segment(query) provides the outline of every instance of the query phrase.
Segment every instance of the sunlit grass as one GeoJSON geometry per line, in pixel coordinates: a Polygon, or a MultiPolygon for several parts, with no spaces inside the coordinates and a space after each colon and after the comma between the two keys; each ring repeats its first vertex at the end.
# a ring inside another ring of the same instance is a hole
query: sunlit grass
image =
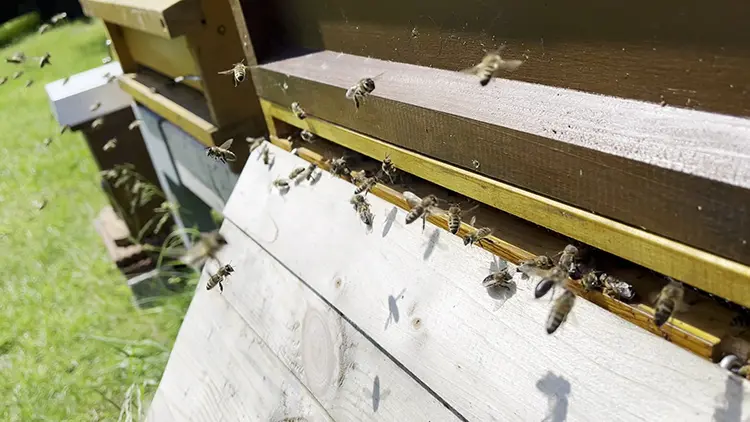
{"type": "MultiPolygon", "coordinates": [[[[145,407],[160,377],[190,297],[186,294],[167,299],[162,306],[143,311],[134,307],[124,278],[109,259],[101,241],[93,229],[92,221],[107,201],[99,187],[98,169],[82,136],[77,133],[58,134],[59,129],[51,114],[43,84],[99,65],[106,54],[104,29],[100,24],[72,23],[40,35],[33,34],[0,50],[0,58],[22,50],[29,56],[39,56],[48,51],[52,54],[52,65],[41,70],[32,63],[23,67],[24,76],[0,86],[0,279],[0,421],[66,420],[117,420],[120,405],[133,384],[142,389],[145,407]],[[48,200],[46,207],[38,211],[32,201],[48,200]],[[47,137],[55,139],[49,147],[43,147],[42,140],[47,137]],[[23,88],[28,78],[35,81],[31,87],[23,88]]],[[[20,67],[0,62],[0,77],[9,76],[20,67]]],[[[129,397],[137,397],[131,388],[129,397]]]]}

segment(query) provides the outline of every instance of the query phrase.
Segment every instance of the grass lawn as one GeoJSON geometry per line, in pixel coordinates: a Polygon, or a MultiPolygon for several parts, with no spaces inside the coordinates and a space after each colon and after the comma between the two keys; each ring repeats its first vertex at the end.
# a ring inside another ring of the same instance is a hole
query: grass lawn
{"type": "MultiPolygon", "coordinates": [[[[93,229],[92,220],[107,201],[99,187],[98,170],[81,135],[69,132],[60,136],[46,97],[44,84],[99,65],[106,54],[104,29],[101,24],[70,23],[41,35],[33,34],[0,49],[0,57],[10,56],[14,51],[24,51],[27,56],[40,56],[50,51],[52,65],[43,69],[28,63],[23,67],[24,76],[0,86],[0,285],[0,421],[37,421],[117,420],[127,390],[134,383],[143,395],[144,408],[156,388],[190,298],[189,294],[168,298],[162,306],[143,311],[134,308],[125,280],[109,259],[100,239],[93,229]],[[42,140],[47,137],[55,139],[49,147],[42,146],[42,140]],[[48,200],[47,206],[40,210],[32,203],[48,200]],[[23,87],[30,78],[35,83],[28,88],[23,87]]],[[[0,76],[9,76],[21,67],[1,61],[0,76]]]]}

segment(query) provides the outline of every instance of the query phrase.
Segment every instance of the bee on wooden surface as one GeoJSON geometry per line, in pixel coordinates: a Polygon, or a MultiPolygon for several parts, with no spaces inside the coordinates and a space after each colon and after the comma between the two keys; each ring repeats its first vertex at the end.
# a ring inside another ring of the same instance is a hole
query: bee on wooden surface
{"type": "Polygon", "coordinates": [[[451,204],[448,210],[448,224],[449,230],[453,235],[457,234],[461,224],[461,207],[457,204],[451,204]]]}
{"type": "Polygon", "coordinates": [[[367,178],[360,184],[358,186],[355,190],[354,194],[361,194],[366,195],[378,182],[378,181],[377,177],[370,177],[368,178],[367,178]]]}
{"type": "Polygon", "coordinates": [[[131,131],[140,126],[142,122],[139,120],[133,120],[128,126],[128,130],[132,130],[131,131]]]}
{"type": "Polygon", "coordinates": [[[228,149],[231,147],[233,141],[232,137],[224,142],[221,146],[212,146],[206,148],[206,156],[222,162],[226,164],[228,162],[236,161],[236,155],[228,149]]]}
{"type": "Polygon", "coordinates": [[[51,60],[51,54],[48,52],[46,52],[43,56],[39,58],[39,67],[42,68],[46,65],[51,65],[50,58],[51,60]]]}
{"type": "Polygon", "coordinates": [[[261,155],[262,160],[265,165],[270,165],[272,161],[272,155],[273,155],[267,145],[264,145],[260,155],[261,155]]]}
{"type": "Polygon", "coordinates": [[[492,78],[497,77],[501,71],[506,71],[510,72],[516,70],[523,62],[519,60],[503,60],[500,55],[500,52],[505,48],[504,44],[495,51],[486,54],[480,63],[471,68],[463,70],[462,72],[475,75],[480,78],[480,83],[482,86],[486,86],[492,78]]]}
{"type": "Polygon", "coordinates": [[[302,130],[300,133],[300,136],[302,140],[308,143],[312,143],[315,142],[316,138],[317,138],[315,134],[306,130],[302,130]]]}
{"type": "Polygon", "coordinates": [[[104,151],[108,151],[115,148],[117,146],[117,142],[118,142],[117,138],[112,138],[106,142],[102,149],[104,151]]]}
{"type": "Polygon", "coordinates": [[[350,200],[350,202],[354,207],[355,210],[358,214],[363,223],[364,223],[368,226],[372,226],[374,220],[374,216],[370,210],[370,205],[367,201],[363,196],[359,194],[354,194],[350,200]]]}
{"type": "Polygon", "coordinates": [[[582,286],[584,291],[588,292],[601,289],[603,286],[601,279],[595,272],[592,271],[585,274],[580,280],[582,286]]]}
{"type": "Polygon", "coordinates": [[[346,159],[342,155],[342,157],[329,160],[328,162],[331,173],[338,176],[349,176],[351,172],[348,166],[346,159]]]}
{"type": "Polygon", "coordinates": [[[534,296],[538,299],[544,296],[553,288],[559,285],[563,285],[567,278],[566,272],[558,266],[554,266],[544,273],[541,280],[537,284],[535,288],[534,296]]]}
{"type": "Polygon", "coordinates": [[[21,52],[15,52],[12,56],[8,57],[5,59],[7,63],[21,64],[21,63],[25,62],[26,58],[26,57],[25,53],[21,52]]]}
{"type": "Polygon", "coordinates": [[[603,293],[608,296],[625,302],[630,302],[635,299],[636,294],[632,285],[613,276],[603,273],[598,277],[603,287],[603,293]]]}
{"type": "Polygon", "coordinates": [[[206,289],[210,290],[218,284],[221,292],[223,292],[223,286],[222,282],[230,275],[234,272],[234,268],[230,264],[226,264],[217,270],[215,274],[211,275],[206,285],[206,289]]]}
{"type": "Polygon", "coordinates": [[[101,107],[102,103],[98,101],[94,103],[89,107],[89,109],[92,113],[93,112],[97,110],[101,107]]]}
{"type": "Polygon", "coordinates": [[[291,109],[292,111],[298,119],[303,120],[307,117],[306,113],[305,112],[301,107],[298,102],[293,102],[291,105],[291,109]]]}
{"type": "Polygon", "coordinates": [[[575,294],[568,289],[564,289],[563,293],[554,301],[547,320],[546,327],[547,334],[553,334],[566,319],[572,309],[575,302],[575,294]]]}
{"type": "Polygon", "coordinates": [[[388,177],[391,183],[394,183],[393,175],[394,177],[397,170],[394,164],[393,164],[389,154],[386,155],[381,165],[381,169],[380,170],[381,174],[388,177]]]}
{"type": "Polygon", "coordinates": [[[463,240],[465,245],[472,245],[477,242],[478,244],[482,241],[487,241],[487,237],[491,235],[493,231],[490,227],[483,227],[475,230],[471,233],[465,236],[463,240]]]}
{"type": "Polygon", "coordinates": [[[32,79],[29,79],[25,84],[25,88],[27,88],[31,86],[34,82],[32,79]]]}
{"type": "Polygon", "coordinates": [[[52,25],[45,23],[46,24],[42,24],[38,29],[38,34],[43,34],[49,30],[50,28],[51,30],[52,25]]]}
{"type": "Polygon", "coordinates": [[[673,314],[681,305],[684,295],[684,288],[682,284],[676,280],[670,279],[669,283],[663,287],[656,300],[654,316],[654,322],[658,328],[659,327],[663,326],[673,314]]]}
{"type": "Polygon", "coordinates": [[[350,176],[353,183],[358,186],[366,181],[367,179],[366,171],[364,170],[360,170],[358,171],[351,171],[350,176]]]}
{"type": "Polygon", "coordinates": [[[224,246],[227,244],[226,239],[217,230],[207,233],[201,233],[199,240],[180,257],[180,261],[187,265],[198,268],[210,258],[214,258],[216,253],[224,246]]]}
{"type": "Polygon", "coordinates": [[[301,174],[299,174],[295,180],[295,184],[298,184],[305,180],[309,181],[313,181],[316,173],[317,167],[316,163],[310,163],[301,174]]]}
{"type": "Polygon", "coordinates": [[[52,16],[50,19],[50,23],[54,25],[66,19],[67,18],[67,14],[66,12],[62,12],[52,16]]]}
{"type": "Polygon", "coordinates": [[[574,266],[575,259],[578,253],[578,248],[573,245],[568,244],[560,253],[560,257],[558,262],[558,266],[565,270],[569,272],[574,266]]]}
{"type": "Polygon", "coordinates": [[[104,118],[96,118],[91,124],[91,128],[93,129],[97,129],[103,125],[104,123],[104,118]]]}
{"type": "Polygon", "coordinates": [[[510,288],[512,284],[512,275],[507,267],[493,273],[487,276],[482,282],[482,286],[486,288],[501,287],[506,288],[510,288]]]}
{"type": "Polygon", "coordinates": [[[347,90],[345,96],[354,102],[356,108],[358,109],[365,97],[369,95],[374,91],[375,87],[375,80],[380,77],[382,73],[374,77],[370,78],[369,77],[361,79],[354,85],[347,90]]]}
{"type": "Polygon", "coordinates": [[[50,137],[43,139],[43,145],[46,147],[50,145],[53,141],[52,138],[48,138],[50,137]]]}
{"type": "Polygon", "coordinates": [[[299,167],[297,167],[292,170],[289,175],[288,178],[290,180],[296,179],[298,176],[304,172],[306,168],[301,166],[299,167]]]}
{"type": "Polygon", "coordinates": [[[276,178],[272,183],[273,186],[277,188],[280,192],[285,192],[289,190],[290,188],[289,180],[281,178],[276,178]]]}
{"type": "Polygon", "coordinates": [[[217,72],[220,74],[232,74],[234,81],[234,86],[237,87],[239,83],[242,83],[246,78],[247,70],[250,68],[244,64],[245,59],[242,59],[242,61],[234,64],[232,68],[228,70],[217,72]]]}
{"type": "Polygon", "coordinates": [[[1,78],[0,79],[0,85],[2,85],[6,83],[8,79],[7,77],[3,77],[1,78]]]}
{"type": "Polygon", "coordinates": [[[248,137],[247,136],[246,141],[249,145],[249,153],[252,154],[252,152],[260,146],[261,146],[264,141],[265,141],[265,137],[252,138],[248,137]]]}
{"type": "Polygon", "coordinates": [[[429,195],[424,198],[420,198],[411,192],[405,191],[403,193],[403,197],[411,207],[411,209],[407,214],[405,220],[406,224],[411,224],[419,218],[422,217],[423,221],[423,231],[426,224],[426,220],[429,215],[437,214],[441,212],[437,206],[439,199],[434,195],[429,195]]]}

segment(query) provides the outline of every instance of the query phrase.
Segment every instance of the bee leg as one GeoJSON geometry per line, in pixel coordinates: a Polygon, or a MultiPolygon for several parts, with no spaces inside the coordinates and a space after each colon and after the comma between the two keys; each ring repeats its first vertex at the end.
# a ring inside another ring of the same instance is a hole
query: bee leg
{"type": "Polygon", "coordinates": [[[223,285],[221,281],[219,281],[218,284],[220,288],[220,292],[223,293],[223,285]]]}

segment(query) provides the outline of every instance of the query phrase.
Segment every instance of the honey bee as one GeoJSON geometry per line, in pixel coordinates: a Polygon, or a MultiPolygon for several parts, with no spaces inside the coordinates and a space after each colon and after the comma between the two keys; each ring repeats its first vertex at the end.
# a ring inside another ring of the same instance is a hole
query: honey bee
{"type": "Polygon", "coordinates": [[[506,267],[501,270],[493,273],[487,276],[482,282],[482,286],[486,288],[500,287],[505,288],[510,288],[512,284],[512,275],[507,267],[506,267]]]}
{"type": "Polygon", "coordinates": [[[378,181],[377,177],[369,177],[364,180],[355,190],[354,194],[362,194],[366,195],[378,182],[378,181]]]}
{"type": "Polygon", "coordinates": [[[108,71],[103,77],[105,78],[107,83],[110,83],[116,80],[117,76],[113,75],[111,75],[108,71]]]}
{"type": "Polygon", "coordinates": [[[39,58],[39,67],[42,68],[46,65],[50,65],[51,64],[50,60],[51,58],[51,54],[48,52],[46,52],[43,56],[39,58]]]}
{"type": "Polygon", "coordinates": [[[384,175],[388,177],[391,183],[395,183],[393,177],[396,173],[397,169],[390,158],[390,154],[386,154],[386,155],[382,163],[380,172],[384,175]]]}
{"type": "Polygon", "coordinates": [[[301,107],[298,102],[293,102],[291,105],[291,109],[292,111],[298,119],[303,120],[307,117],[306,113],[305,112],[301,107]]]}
{"type": "Polygon", "coordinates": [[[62,12],[52,16],[50,19],[50,23],[54,25],[66,19],[67,18],[67,14],[66,12],[62,12]]]}
{"type": "Polygon", "coordinates": [[[288,180],[281,178],[277,178],[272,182],[273,186],[277,188],[279,191],[284,192],[289,190],[290,189],[290,185],[288,180]]]}
{"type": "Polygon", "coordinates": [[[317,166],[315,163],[310,163],[306,169],[296,178],[295,183],[298,184],[302,182],[304,180],[312,181],[316,172],[317,166]]]}
{"type": "Polygon", "coordinates": [[[300,133],[300,136],[302,140],[308,143],[314,143],[316,139],[316,135],[306,130],[302,130],[300,133]]]}
{"type": "Polygon", "coordinates": [[[8,79],[7,77],[3,77],[1,78],[0,79],[0,85],[2,85],[6,83],[8,79]]]}
{"type": "Polygon", "coordinates": [[[566,271],[570,271],[574,267],[574,263],[578,252],[578,248],[573,245],[568,244],[560,253],[560,257],[557,265],[566,271]]]}
{"type": "Polygon", "coordinates": [[[117,138],[112,138],[106,142],[102,149],[104,151],[108,151],[115,148],[117,145],[117,138]]]}
{"type": "Polygon", "coordinates": [[[53,27],[49,24],[45,23],[46,24],[42,24],[38,29],[38,34],[43,34],[53,27]]]}
{"type": "Polygon", "coordinates": [[[223,286],[222,282],[230,275],[234,272],[234,268],[230,264],[226,264],[217,270],[215,274],[211,275],[206,285],[206,289],[210,290],[218,284],[221,292],[223,292],[223,286]]]}
{"type": "Polygon", "coordinates": [[[228,243],[226,240],[217,230],[207,233],[201,233],[200,239],[181,256],[180,259],[184,264],[198,268],[210,258],[215,258],[215,253],[228,243]]]}
{"type": "Polygon", "coordinates": [[[91,128],[93,129],[97,129],[103,125],[104,123],[104,118],[96,118],[91,124],[91,128]]]}
{"type": "Polygon", "coordinates": [[[272,155],[267,145],[264,145],[263,149],[261,151],[261,156],[264,164],[266,165],[270,165],[272,161],[271,160],[272,155]]]}
{"type": "Polygon", "coordinates": [[[182,75],[175,77],[172,82],[174,85],[182,83],[185,81],[193,81],[198,82],[202,81],[202,80],[201,76],[197,75],[182,75]]]}
{"type": "Polygon", "coordinates": [[[252,138],[248,137],[247,136],[246,141],[249,145],[249,153],[252,154],[252,152],[260,146],[261,146],[264,141],[265,141],[265,137],[252,138]]]}
{"type": "Polygon", "coordinates": [[[61,135],[63,134],[70,129],[70,126],[68,125],[64,125],[60,127],[59,134],[61,135]]]}
{"type": "Polygon", "coordinates": [[[206,156],[222,162],[226,164],[228,162],[236,161],[236,155],[228,149],[231,147],[233,141],[232,137],[224,142],[221,146],[212,146],[206,148],[206,156]]]}
{"type": "Polygon", "coordinates": [[[547,320],[546,329],[547,333],[550,334],[554,333],[565,320],[572,309],[575,302],[575,297],[574,293],[567,289],[564,289],[563,293],[554,301],[547,320]]]}
{"type": "Polygon", "coordinates": [[[405,220],[406,224],[410,224],[417,220],[421,216],[423,220],[423,231],[426,224],[426,220],[429,215],[436,214],[440,212],[437,207],[438,199],[435,195],[429,195],[422,199],[421,199],[416,195],[410,192],[406,191],[403,194],[404,198],[411,207],[411,209],[407,214],[405,220]]]}
{"type": "Polygon", "coordinates": [[[66,85],[70,79],[70,76],[66,76],[62,81],[62,85],[66,85]]]}
{"type": "Polygon", "coordinates": [[[453,235],[457,234],[461,224],[461,207],[457,204],[451,204],[448,210],[448,224],[449,230],[453,235]]]}
{"type": "Polygon", "coordinates": [[[629,302],[635,299],[636,294],[632,285],[606,273],[602,273],[599,278],[603,287],[603,293],[606,295],[625,302],[629,302]]]}
{"type": "Polygon", "coordinates": [[[128,129],[132,131],[133,130],[141,125],[142,122],[139,120],[134,120],[129,124],[128,129]]]}
{"type": "Polygon", "coordinates": [[[480,83],[482,86],[486,86],[492,78],[497,77],[501,70],[511,72],[517,69],[523,62],[519,60],[503,60],[500,55],[500,53],[505,47],[505,44],[496,50],[486,54],[480,63],[473,67],[462,71],[463,73],[474,74],[480,78],[480,83]]]}
{"type": "Polygon", "coordinates": [[[370,78],[369,77],[361,79],[354,85],[347,90],[345,96],[354,102],[356,108],[358,109],[365,97],[369,95],[374,91],[375,87],[375,80],[380,77],[382,73],[374,77],[370,78]]]}
{"type": "Polygon", "coordinates": [[[566,272],[558,266],[554,266],[544,273],[541,280],[536,284],[534,295],[538,299],[545,295],[554,287],[564,284],[567,277],[566,272]]]}
{"type": "Polygon", "coordinates": [[[331,173],[338,176],[343,176],[341,175],[349,176],[351,172],[348,166],[346,159],[342,155],[342,157],[329,160],[329,165],[331,173]]]}
{"type": "Polygon", "coordinates": [[[46,147],[50,145],[53,141],[52,138],[48,138],[50,137],[43,139],[43,145],[46,147]]]}
{"type": "Polygon", "coordinates": [[[112,57],[108,56],[101,59],[102,64],[107,64],[111,62],[113,60],[112,57]]]}
{"type": "Polygon", "coordinates": [[[11,78],[14,80],[18,79],[19,77],[23,75],[23,71],[17,71],[12,74],[11,78]]]}
{"type": "Polygon", "coordinates": [[[10,57],[6,57],[6,62],[9,63],[21,64],[21,63],[25,62],[26,58],[25,53],[21,52],[16,52],[10,57]]]}
{"type": "Polygon", "coordinates": [[[358,186],[363,183],[367,180],[367,178],[365,170],[361,170],[359,171],[351,171],[350,176],[351,176],[351,180],[354,184],[358,186]]]}
{"type": "Polygon", "coordinates": [[[663,287],[657,298],[655,307],[654,320],[657,327],[661,327],[673,314],[676,309],[681,305],[684,295],[684,288],[681,283],[673,279],[669,279],[669,283],[663,287]]]}
{"type": "Polygon", "coordinates": [[[228,70],[217,72],[220,74],[232,74],[234,79],[234,86],[237,87],[239,83],[242,83],[246,78],[247,70],[250,68],[244,64],[245,59],[242,59],[242,61],[234,64],[232,68],[228,70]]]}
{"type": "Polygon", "coordinates": [[[350,199],[350,202],[354,207],[359,216],[363,223],[370,227],[372,226],[374,220],[374,216],[370,210],[370,205],[362,195],[356,194],[350,199]]]}
{"type": "Polygon", "coordinates": [[[29,79],[25,84],[25,88],[27,88],[31,86],[34,82],[32,79],[29,79]]]}
{"type": "Polygon", "coordinates": [[[554,267],[554,263],[551,258],[546,255],[540,255],[528,260],[526,260],[521,262],[518,267],[518,271],[519,271],[527,275],[532,275],[532,273],[538,273],[542,271],[548,270],[554,267]]]}
{"type": "MultiPolygon", "coordinates": [[[[491,235],[493,231],[490,227],[483,227],[478,229],[474,228],[472,232],[464,237],[464,245],[472,245],[475,243],[479,243],[484,240],[485,242],[487,239],[487,237],[491,235]]],[[[470,225],[474,225],[476,219],[472,218],[470,225]]]]}
{"type": "Polygon", "coordinates": [[[93,112],[97,110],[101,107],[102,103],[97,101],[98,102],[93,103],[89,108],[90,111],[93,112]]]}
{"type": "Polygon", "coordinates": [[[288,179],[292,180],[297,178],[298,176],[304,172],[305,172],[305,167],[301,167],[301,166],[293,169],[290,173],[288,177],[288,179]]]}
{"type": "Polygon", "coordinates": [[[595,290],[601,289],[603,284],[601,278],[594,272],[592,271],[585,274],[580,280],[583,289],[587,292],[595,290]]]}

